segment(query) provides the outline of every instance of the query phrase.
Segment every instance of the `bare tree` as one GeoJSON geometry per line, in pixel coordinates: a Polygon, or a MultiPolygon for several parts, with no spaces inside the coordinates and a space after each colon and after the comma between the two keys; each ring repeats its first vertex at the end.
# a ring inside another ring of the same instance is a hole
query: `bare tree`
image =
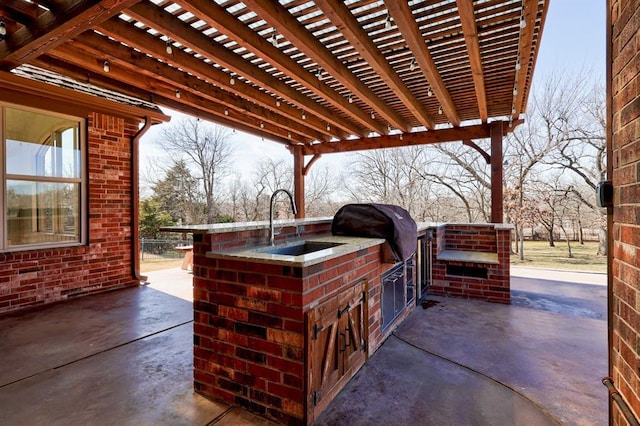
{"type": "Polygon", "coordinates": [[[213,125],[196,118],[188,118],[179,120],[163,130],[159,143],[162,147],[171,153],[187,159],[189,164],[196,171],[195,176],[201,180],[207,208],[207,223],[214,223],[218,214],[216,203],[217,188],[222,178],[227,174],[229,165],[233,154],[229,140],[231,133],[230,129],[217,125],[213,125]]]}

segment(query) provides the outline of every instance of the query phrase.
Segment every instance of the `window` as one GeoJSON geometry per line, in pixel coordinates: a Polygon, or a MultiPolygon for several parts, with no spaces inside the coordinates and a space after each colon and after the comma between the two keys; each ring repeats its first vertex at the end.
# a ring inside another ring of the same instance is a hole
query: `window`
{"type": "Polygon", "coordinates": [[[2,145],[0,149],[3,159],[1,169],[4,202],[2,238],[0,244],[0,249],[11,250],[34,247],[76,245],[84,242],[83,204],[84,196],[85,167],[83,163],[84,139],[84,121],[80,119],[8,106],[0,106],[2,145]]]}

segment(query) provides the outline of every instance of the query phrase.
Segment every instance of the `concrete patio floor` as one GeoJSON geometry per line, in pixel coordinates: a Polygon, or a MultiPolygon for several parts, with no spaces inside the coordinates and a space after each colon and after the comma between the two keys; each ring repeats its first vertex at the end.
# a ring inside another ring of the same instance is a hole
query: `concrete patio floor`
{"type": "MultiPolygon", "coordinates": [[[[431,297],[428,309],[418,307],[373,356],[315,423],[319,424],[454,425],[526,425],[557,424],[594,425],[607,423],[607,391],[599,380],[607,374],[606,295],[605,276],[513,268],[511,306],[472,301],[431,297]]],[[[191,274],[177,268],[148,274],[151,285],[77,299],[32,311],[0,318],[0,424],[46,425],[267,425],[272,423],[236,408],[203,398],[192,391],[192,331],[191,274]]]]}

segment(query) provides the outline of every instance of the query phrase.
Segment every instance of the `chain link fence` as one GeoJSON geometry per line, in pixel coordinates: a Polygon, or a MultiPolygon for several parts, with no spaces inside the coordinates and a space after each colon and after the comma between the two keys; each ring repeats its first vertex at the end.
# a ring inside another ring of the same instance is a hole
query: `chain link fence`
{"type": "Polygon", "coordinates": [[[141,259],[144,260],[167,259],[179,259],[184,257],[184,251],[177,250],[176,247],[193,246],[193,239],[157,239],[141,238],[140,243],[141,259]]]}

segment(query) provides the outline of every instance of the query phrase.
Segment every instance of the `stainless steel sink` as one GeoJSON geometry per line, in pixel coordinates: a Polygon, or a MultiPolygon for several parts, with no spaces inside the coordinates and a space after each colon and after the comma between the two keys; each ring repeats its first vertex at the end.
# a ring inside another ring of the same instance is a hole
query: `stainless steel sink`
{"type": "Polygon", "coordinates": [[[323,242],[311,241],[303,241],[292,244],[288,244],[260,249],[258,251],[262,253],[273,254],[296,256],[307,254],[342,245],[342,243],[323,242]]]}

